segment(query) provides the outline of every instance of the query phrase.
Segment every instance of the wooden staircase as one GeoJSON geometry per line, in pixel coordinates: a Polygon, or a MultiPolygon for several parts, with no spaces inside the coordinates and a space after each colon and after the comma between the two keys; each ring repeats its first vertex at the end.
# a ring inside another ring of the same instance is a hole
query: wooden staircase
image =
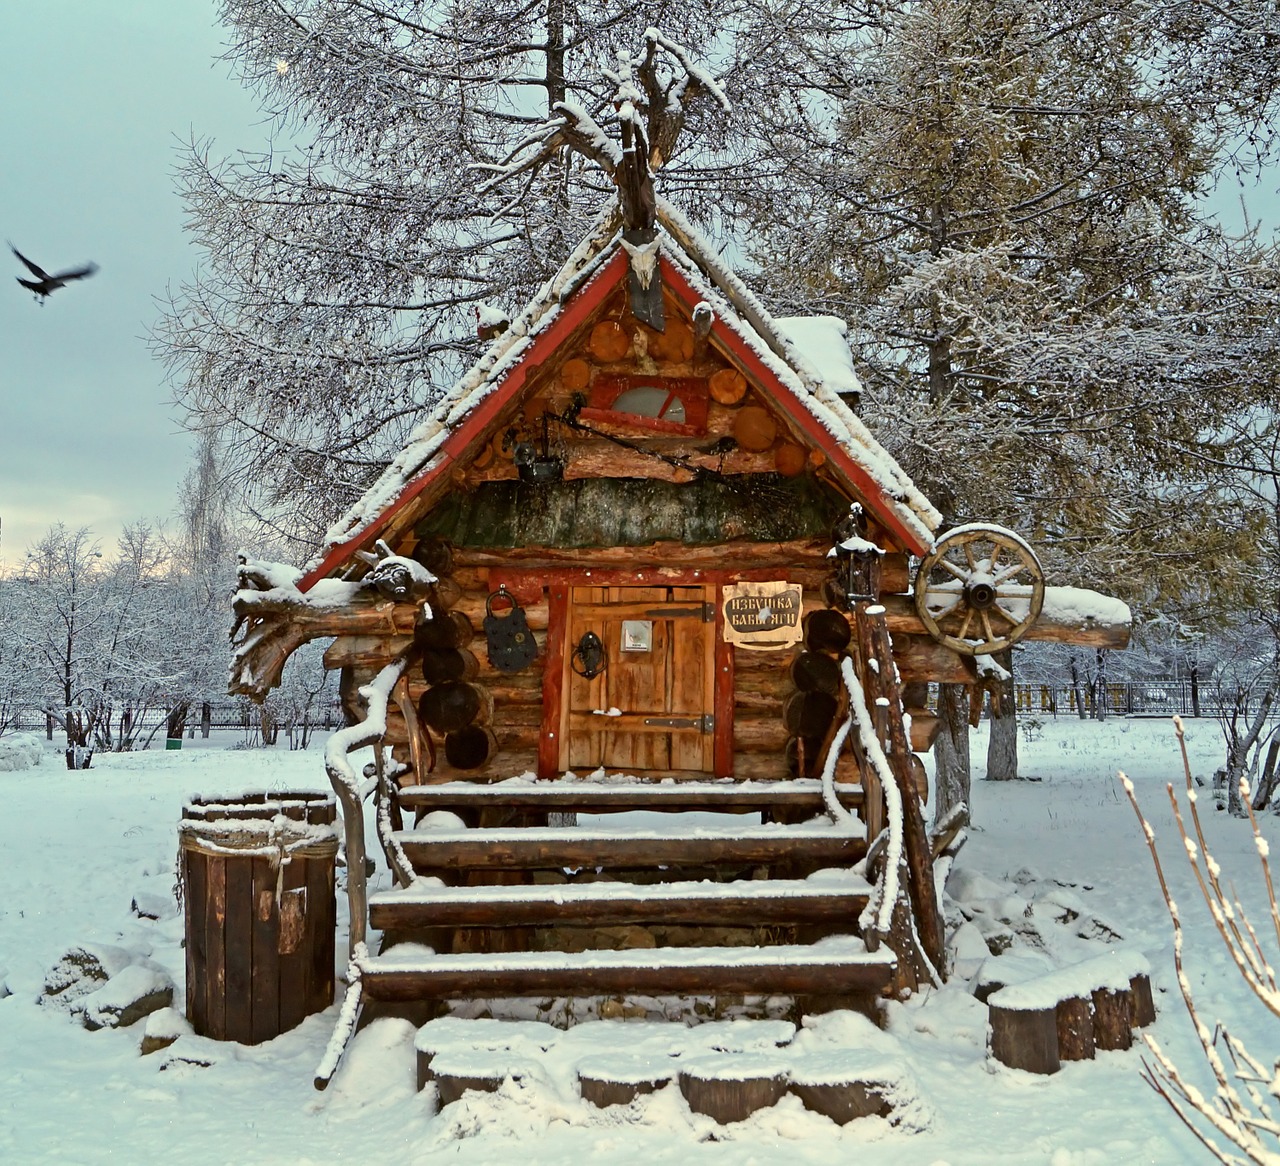
{"type": "MultiPolygon", "coordinates": [[[[479,820],[530,824],[395,831],[388,840],[422,877],[409,886],[372,895],[368,919],[392,944],[357,963],[365,996],[376,1001],[438,1000],[452,996],[786,994],[873,997],[890,981],[896,962],[891,952],[867,952],[856,927],[872,888],[848,869],[866,854],[865,830],[860,820],[726,824],[718,815],[755,813],[786,821],[820,815],[824,806],[820,782],[662,782],[631,780],[506,781],[488,785],[453,783],[404,789],[400,805],[423,814],[443,809],[479,820]],[[650,946],[609,950],[601,928],[651,928],[650,946]],[[699,819],[619,824],[616,814],[699,810],[699,819]],[[704,942],[709,927],[735,929],[731,945],[704,942]],[[578,825],[543,826],[549,813],[583,815],[578,825]],[[421,935],[429,930],[432,952],[419,943],[394,943],[421,935]],[[666,942],[666,931],[682,929],[684,943],[666,942]]],[[[847,807],[861,804],[861,787],[841,786],[838,796],[847,807]]]]}
{"type": "MultiPolygon", "coordinates": [[[[842,666],[845,686],[838,715],[821,747],[830,784],[806,777],[772,781],[684,780],[618,775],[550,780],[510,779],[487,784],[454,781],[397,789],[386,772],[378,773],[378,835],[399,887],[367,898],[363,879],[355,875],[348,888],[352,949],[347,1000],[315,1083],[327,1083],[366,1003],[427,1016],[449,999],[617,995],[676,996],[793,995],[806,1007],[866,1007],[888,988],[900,991],[940,980],[942,934],[932,876],[933,854],[917,800],[900,690],[882,607],[860,601],[853,614],[854,641],[842,666]],[[365,923],[382,933],[382,950],[373,955],[365,943],[365,923]],[[872,885],[851,869],[866,857],[872,885]],[[850,770],[836,764],[845,749],[854,761],[850,770]],[[403,828],[408,813],[417,815],[418,828],[403,828]],[[758,822],[735,822],[743,814],[759,815],[758,822]]],[[[388,703],[403,686],[403,662],[390,666],[364,691],[372,697],[366,722],[345,731],[344,750],[380,742],[388,703]]],[[[343,804],[348,863],[363,870],[363,830],[354,772],[330,751],[325,762],[343,804]]]]}

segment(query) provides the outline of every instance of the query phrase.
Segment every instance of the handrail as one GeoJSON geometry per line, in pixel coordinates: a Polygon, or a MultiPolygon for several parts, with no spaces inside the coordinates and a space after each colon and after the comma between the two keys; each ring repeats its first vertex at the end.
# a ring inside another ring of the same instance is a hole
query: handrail
{"type": "Polygon", "coordinates": [[[363,793],[359,776],[348,760],[348,753],[373,744],[380,749],[387,730],[386,724],[388,704],[393,688],[404,672],[407,661],[402,657],[386,665],[369,684],[361,686],[357,691],[366,702],[366,717],[360,722],[337,731],[327,740],[325,748],[325,768],[342,809],[347,867],[347,892],[349,911],[349,953],[354,957],[357,946],[365,943],[367,922],[367,893],[366,854],[364,838],[363,793]]]}

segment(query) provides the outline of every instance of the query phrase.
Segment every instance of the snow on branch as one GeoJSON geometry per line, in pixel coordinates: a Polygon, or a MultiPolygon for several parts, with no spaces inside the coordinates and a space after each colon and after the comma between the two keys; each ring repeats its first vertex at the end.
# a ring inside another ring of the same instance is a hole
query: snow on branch
{"type": "Polygon", "coordinates": [[[230,635],[233,647],[229,692],[262,702],[270,689],[279,685],[286,660],[302,645],[314,639],[348,634],[389,636],[401,633],[403,621],[396,618],[396,606],[403,604],[421,605],[424,618],[432,618],[427,598],[436,578],[416,561],[393,554],[384,542],[377,542],[378,553],[360,553],[372,569],[360,580],[321,579],[305,594],[297,587],[302,574],[291,566],[239,555],[238,588],[231,603],[235,618],[230,635]]]}
{"type": "Polygon", "coordinates": [[[649,228],[654,220],[653,174],[675,153],[690,108],[701,98],[708,97],[726,114],[732,109],[726,93],[709,70],[695,62],[686,48],[652,27],[646,30],[644,52],[638,57],[620,50],[616,70],[602,69],[603,76],[615,87],[611,99],[616,138],[596,115],[574,100],[562,99],[553,104],[553,116],[537,126],[501,160],[472,167],[493,175],[479,189],[486,194],[519,175],[533,176],[567,147],[592,161],[615,181],[628,228],[649,228]],[[674,67],[663,69],[659,63],[664,59],[674,67]]]}
{"type": "MultiPolygon", "coordinates": [[[[1181,916],[1169,888],[1155,843],[1155,832],[1140,807],[1131,780],[1123,772],[1118,775],[1141,826],[1174,929],[1174,961],[1179,988],[1216,1088],[1208,1097],[1191,1082],[1152,1036],[1144,1033],[1154,1063],[1144,1062],[1144,1079],[1163,1098],[1192,1133],[1221,1163],[1280,1163],[1280,1123],[1270,1110],[1280,1092],[1275,1067],[1252,1055],[1242,1041],[1220,1024],[1211,1032],[1198,1011],[1184,963],[1184,934],[1181,916]],[[1224,1149],[1224,1145],[1241,1151],[1243,1159],[1224,1149]]],[[[1224,891],[1220,867],[1207,848],[1180,717],[1172,718],[1183,761],[1188,809],[1193,829],[1189,831],[1171,782],[1166,788],[1172,806],[1181,844],[1219,935],[1240,977],[1272,1016],[1280,1017],[1280,998],[1274,968],[1237,895],[1224,891]]],[[[1248,812],[1269,904],[1271,931],[1280,948],[1280,915],[1268,860],[1269,850],[1251,806],[1248,812]]]]}

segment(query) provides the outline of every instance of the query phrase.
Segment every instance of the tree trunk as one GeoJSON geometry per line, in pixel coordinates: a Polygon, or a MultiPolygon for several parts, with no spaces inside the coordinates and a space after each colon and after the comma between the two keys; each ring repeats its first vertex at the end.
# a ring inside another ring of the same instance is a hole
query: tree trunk
{"type": "Polygon", "coordinates": [[[987,758],[987,780],[1019,780],[1018,765],[1016,700],[1012,666],[1012,649],[1005,649],[992,657],[1008,674],[1007,678],[992,686],[990,730],[987,758]]]}
{"type": "Polygon", "coordinates": [[[1078,718],[1082,720],[1087,719],[1085,688],[1075,655],[1073,652],[1070,657],[1070,671],[1078,718]]]}
{"type": "Polygon", "coordinates": [[[1097,665],[1095,682],[1096,690],[1096,697],[1094,707],[1094,718],[1099,721],[1105,721],[1107,716],[1108,697],[1107,678],[1107,666],[1108,650],[1100,648],[1096,650],[1096,661],[1097,665]]]}
{"type": "Polygon", "coordinates": [[[936,794],[935,821],[940,820],[956,805],[964,803],[972,809],[970,797],[970,763],[967,685],[941,684],[938,690],[938,709],[941,725],[934,747],[936,770],[936,794]]]}
{"type": "Polygon", "coordinates": [[[1199,718],[1201,714],[1200,709],[1200,700],[1199,681],[1198,660],[1194,657],[1190,663],[1190,686],[1192,710],[1191,715],[1195,718],[1199,718]]]}

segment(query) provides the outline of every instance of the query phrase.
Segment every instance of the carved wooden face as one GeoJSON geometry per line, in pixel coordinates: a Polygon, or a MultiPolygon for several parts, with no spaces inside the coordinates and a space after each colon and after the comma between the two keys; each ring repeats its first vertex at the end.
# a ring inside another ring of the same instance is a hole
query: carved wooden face
{"type": "Polygon", "coordinates": [[[372,573],[375,586],[382,595],[397,601],[410,599],[413,591],[413,577],[408,568],[400,564],[394,564],[387,567],[382,567],[372,573]]]}

